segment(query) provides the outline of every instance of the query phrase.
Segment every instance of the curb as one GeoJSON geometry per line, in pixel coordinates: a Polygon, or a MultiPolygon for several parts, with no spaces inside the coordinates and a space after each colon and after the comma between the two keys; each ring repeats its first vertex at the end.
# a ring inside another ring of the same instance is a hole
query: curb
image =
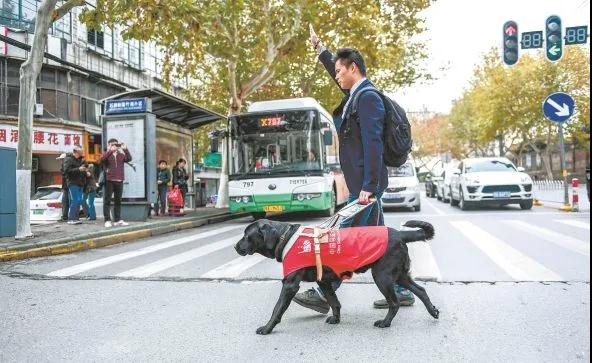
{"type": "Polygon", "coordinates": [[[249,215],[245,213],[239,214],[233,214],[225,213],[199,219],[181,221],[165,224],[151,228],[141,227],[134,227],[136,230],[126,230],[107,235],[87,236],[80,239],[72,238],[45,242],[33,245],[22,245],[0,250],[0,262],[14,261],[32,258],[71,253],[91,249],[103,247],[135,240],[198,227],[210,224],[220,223],[228,220],[241,218],[249,215]]]}

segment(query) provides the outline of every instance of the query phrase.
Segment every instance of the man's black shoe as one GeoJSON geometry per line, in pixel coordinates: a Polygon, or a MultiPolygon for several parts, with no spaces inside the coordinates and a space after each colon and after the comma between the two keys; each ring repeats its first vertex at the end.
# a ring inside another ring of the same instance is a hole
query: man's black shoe
{"type": "Polygon", "coordinates": [[[322,299],[315,289],[311,289],[301,293],[296,294],[293,301],[302,306],[313,310],[323,314],[328,314],[330,308],[327,302],[323,299],[322,299]]]}

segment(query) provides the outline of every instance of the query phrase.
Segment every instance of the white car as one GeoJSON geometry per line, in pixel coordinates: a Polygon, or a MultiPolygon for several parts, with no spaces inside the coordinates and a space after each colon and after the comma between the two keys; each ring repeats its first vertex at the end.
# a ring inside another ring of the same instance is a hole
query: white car
{"type": "Polygon", "coordinates": [[[450,191],[450,186],[452,179],[453,175],[455,169],[456,171],[457,165],[455,164],[451,164],[446,167],[442,173],[441,178],[437,183],[436,191],[436,195],[437,199],[445,203],[449,203],[451,194],[450,191]]]}
{"type": "Polygon", "coordinates": [[[411,161],[409,161],[398,168],[388,168],[389,176],[389,184],[382,196],[381,200],[383,207],[403,207],[412,208],[417,212],[421,211],[420,189],[420,185],[414,165],[411,161]]]}
{"type": "MultiPolygon", "coordinates": [[[[36,193],[31,197],[30,204],[30,221],[34,224],[38,224],[56,222],[60,220],[62,215],[62,191],[60,185],[51,185],[49,186],[39,187],[36,193]]],[[[103,203],[102,198],[97,197],[95,200],[95,208],[97,214],[102,213],[103,203]]]]}
{"type": "Polygon", "coordinates": [[[451,193],[451,205],[458,206],[464,211],[472,206],[485,205],[492,205],[499,206],[513,204],[518,204],[524,210],[532,210],[533,202],[533,182],[529,175],[525,173],[523,168],[517,168],[508,158],[475,158],[463,160],[453,174],[450,187],[451,193]]]}

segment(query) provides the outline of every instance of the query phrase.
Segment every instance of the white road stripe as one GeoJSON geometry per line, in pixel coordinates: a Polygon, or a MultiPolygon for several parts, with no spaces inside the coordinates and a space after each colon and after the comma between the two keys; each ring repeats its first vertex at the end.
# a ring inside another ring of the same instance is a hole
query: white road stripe
{"type": "Polygon", "coordinates": [[[523,221],[509,220],[504,221],[504,222],[514,227],[535,235],[542,239],[572,251],[586,256],[590,256],[590,244],[584,241],[541,227],[536,226],[523,221]]]}
{"type": "Polygon", "coordinates": [[[441,274],[430,246],[427,242],[423,242],[416,242],[407,244],[411,261],[411,270],[410,272],[413,277],[425,281],[441,281],[441,274]]]}
{"type": "Polygon", "coordinates": [[[452,226],[459,230],[467,239],[483,252],[497,265],[517,281],[563,281],[563,278],[545,267],[484,230],[467,221],[452,221],[452,226]]]}
{"type": "Polygon", "coordinates": [[[554,221],[560,223],[579,228],[590,230],[590,223],[586,223],[581,221],[574,220],[558,219],[554,221]]]}
{"type": "Polygon", "coordinates": [[[117,274],[118,277],[130,277],[143,278],[193,260],[231,246],[237,243],[243,234],[232,236],[232,237],[197,248],[166,258],[117,274]]]}
{"type": "Polygon", "coordinates": [[[435,202],[434,204],[431,199],[424,195],[425,196],[424,200],[426,204],[430,206],[433,210],[435,210],[438,215],[443,216],[447,214],[435,206],[435,202]]]}
{"type": "Polygon", "coordinates": [[[236,226],[229,226],[213,230],[165,242],[160,243],[137,250],[123,253],[76,265],[51,272],[46,275],[57,277],[67,277],[93,269],[122,261],[154,252],[202,239],[211,237],[215,235],[239,228],[236,226]]]}
{"type": "Polygon", "coordinates": [[[229,279],[236,278],[244,272],[250,268],[258,264],[263,261],[269,259],[259,254],[255,254],[251,256],[239,257],[206,273],[207,274],[202,275],[203,278],[225,278],[229,279]]]}

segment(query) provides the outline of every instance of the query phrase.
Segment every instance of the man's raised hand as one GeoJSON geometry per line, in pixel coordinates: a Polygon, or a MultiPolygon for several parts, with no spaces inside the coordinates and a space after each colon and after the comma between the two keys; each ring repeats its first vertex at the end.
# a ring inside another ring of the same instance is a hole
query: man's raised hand
{"type": "Polygon", "coordinates": [[[312,24],[309,23],[310,41],[315,49],[316,49],[317,46],[319,42],[319,39],[313,28],[312,24]]]}

